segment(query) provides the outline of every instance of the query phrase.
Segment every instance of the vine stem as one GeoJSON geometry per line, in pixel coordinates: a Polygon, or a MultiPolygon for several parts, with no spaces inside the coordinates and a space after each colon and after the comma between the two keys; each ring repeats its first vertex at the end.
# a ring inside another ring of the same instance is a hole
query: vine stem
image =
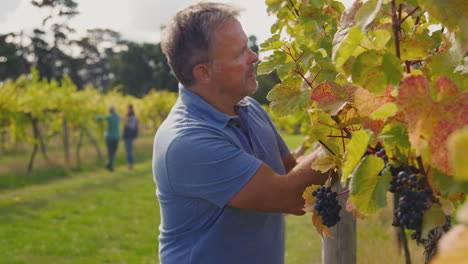
{"type": "Polygon", "coordinates": [[[350,192],[349,188],[348,190],[346,190],[337,194],[337,196],[343,195],[350,192]]]}
{"type": "Polygon", "coordinates": [[[318,140],[319,143],[324,147],[331,153],[335,156],[337,156],[337,154],[326,145],[322,140],[318,140]]]}
{"type": "Polygon", "coordinates": [[[415,8],[402,19],[401,18],[399,22],[400,24],[402,23],[410,16],[419,9],[419,6],[418,6],[415,8]]]}
{"type": "Polygon", "coordinates": [[[400,43],[399,34],[401,25],[400,24],[400,20],[397,14],[397,8],[396,10],[395,0],[393,0],[391,1],[392,11],[392,27],[394,35],[395,41],[396,56],[400,59],[401,59],[400,50],[400,43]]]}

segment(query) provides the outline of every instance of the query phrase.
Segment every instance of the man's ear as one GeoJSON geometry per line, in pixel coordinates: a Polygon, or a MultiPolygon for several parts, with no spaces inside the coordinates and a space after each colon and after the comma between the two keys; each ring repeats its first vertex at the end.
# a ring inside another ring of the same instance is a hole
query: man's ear
{"type": "Polygon", "coordinates": [[[195,79],[197,83],[207,83],[211,81],[211,68],[206,64],[198,64],[194,66],[192,72],[195,79]]]}

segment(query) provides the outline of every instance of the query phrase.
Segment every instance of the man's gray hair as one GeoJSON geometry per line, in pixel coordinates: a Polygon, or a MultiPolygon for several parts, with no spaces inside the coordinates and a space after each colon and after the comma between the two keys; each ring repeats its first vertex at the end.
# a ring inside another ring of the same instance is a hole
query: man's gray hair
{"type": "Polygon", "coordinates": [[[238,17],[242,9],[232,5],[223,3],[203,2],[199,2],[177,12],[167,25],[163,33],[161,43],[161,47],[167,58],[168,63],[173,73],[180,83],[186,86],[192,86],[195,82],[192,72],[193,67],[197,64],[204,63],[208,63],[211,61],[212,41],[212,35],[216,28],[230,19],[238,17]]]}

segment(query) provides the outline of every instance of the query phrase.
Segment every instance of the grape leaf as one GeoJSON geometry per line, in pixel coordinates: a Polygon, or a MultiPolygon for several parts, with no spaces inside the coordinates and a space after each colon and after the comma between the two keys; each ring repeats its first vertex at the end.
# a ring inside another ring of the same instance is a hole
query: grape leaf
{"type": "Polygon", "coordinates": [[[436,169],[431,169],[428,174],[428,179],[431,186],[435,193],[439,193],[445,197],[451,199],[463,199],[464,195],[463,194],[468,192],[468,182],[462,182],[456,181],[454,177],[451,177],[441,172],[436,169]]]}
{"type": "Polygon", "coordinates": [[[335,154],[343,151],[341,146],[342,144],[342,139],[332,136],[341,136],[341,131],[337,126],[336,122],[331,118],[329,114],[320,109],[315,109],[309,112],[311,127],[309,131],[311,137],[316,140],[319,140],[327,145],[335,154]]]}
{"type": "Polygon", "coordinates": [[[313,212],[314,209],[313,208],[315,204],[316,198],[316,197],[312,195],[312,192],[316,190],[321,185],[311,185],[305,189],[302,195],[302,199],[303,198],[305,202],[304,209],[302,209],[306,212],[313,212]]]}
{"type": "Polygon", "coordinates": [[[372,131],[376,134],[381,130],[384,124],[384,120],[374,120],[372,117],[372,113],[376,110],[382,106],[386,104],[394,101],[395,99],[391,94],[393,87],[388,85],[386,91],[381,95],[376,95],[362,88],[357,88],[355,92],[354,99],[354,105],[358,111],[359,116],[361,117],[361,121],[364,129],[368,129],[372,131]]]}
{"type": "Polygon", "coordinates": [[[376,16],[379,12],[381,8],[382,2],[382,0],[369,0],[362,6],[356,14],[355,18],[356,24],[360,29],[364,31],[367,26],[368,25],[373,22],[376,16]]]}
{"type": "Polygon", "coordinates": [[[447,141],[447,145],[449,153],[449,158],[453,168],[455,172],[455,179],[462,181],[468,181],[468,156],[467,152],[468,148],[468,126],[466,126],[462,129],[458,130],[451,134],[447,141]]]}
{"type": "Polygon", "coordinates": [[[456,30],[460,28],[460,21],[468,19],[468,10],[466,7],[466,2],[462,0],[426,0],[424,1],[419,1],[419,4],[423,6],[425,10],[429,13],[431,17],[435,18],[443,25],[447,27],[452,30],[456,30]]]}
{"type": "Polygon", "coordinates": [[[359,212],[359,211],[352,201],[348,197],[348,200],[346,202],[346,211],[350,212],[355,216],[361,219],[365,219],[366,216],[359,212]]]}
{"type": "MultiPolygon", "coordinates": [[[[339,28],[335,34],[333,40],[333,46],[332,57],[334,60],[337,59],[337,51],[342,47],[343,43],[348,36],[352,27],[356,24],[354,17],[361,7],[363,3],[359,1],[354,1],[353,5],[344,11],[341,16],[339,24],[339,28]]],[[[339,64],[340,66],[343,65],[352,53],[351,51],[347,56],[343,56],[342,60],[339,64]]],[[[350,43],[344,45],[352,44],[353,41],[348,42],[350,43]]],[[[359,31],[360,33],[359,27],[356,27],[359,31]]],[[[348,48],[343,48],[344,51],[348,48]]],[[[363,35],[361,31],[361,38],[363,35]]],[[[344,55],[346,54],[341,54],[344,55]]]]}
{"type": "Polygon", "coordinates": [[[366,151],[368,144],[369,144],[372,133],[368,131],[361,130],[356,132],[352,133],[352,137],[346,146],[346,152],[344,155],[344,164],[342,168],[343,173],[341,179],[344,186],[348,178],[351,173],[359,162],[366,151]]]}
{"type": "MultiPolygon", "coordinates": [[[[431,48],[434,44],[434,40],[429,34],[427,29],[422,29],[421,27],[417,27],[415,32],[406,36],[406,37],[400,40],[400,44],[401,60],[412,60],[425,59],[430,54],[431,48]]],[[[394,42],[393,45],[389,48],[393,49],[394,42]]]]}
{"type": "Polygon", "coordinates": [[[375,213],[377,210],[386,206],[386,193],[389,188],[391,179],[391,175],[387,173],[381,176],[378,175],[381,170],[384,166],[383,160],[373,155],[368,155],[362,159],[352,174],[350,184],[350,198],[351,200],[362,214],[367,215],[375,213]]]}
{"type": "Polygon", "coordinates": [[[315,209],[312,216],[312,220],[313,224],[317,231],[322,237],[323,239],[323,233],[325,233],[328,237],[333,238],[333,237],[330,233],[328,227],[322,224],[322,221],[320,216],[316,210],[315,209]]]}
{"type": "Polygon", "coordinates": [[[385,91],[388,85],[398,85],[401,79],[403,72],[400,60],[394,55],[388,53],[381,56],[374,50],[370,50],[359,55],[352,67],[352,78],[355,83],[370,91],[375,94],[380,95],[385,91]]]}
{"type": "Polygon", "coordinates": [[[343,87],[336,83],[331,81],[324,81],[319,84],[313,88],[311,95],[311,99],[317,103],[317,107],[324,110],[328,113],[333,116],[337,114],[344,106],[347,102],[347,96],[343,87]]]}
{"type": "MultiPolygon", "coordinates": [[[[348,34],[347,34],[345,39],[341,42],[336,44],[340,46],[336,50],[335,56],[333,57],[336,64],[337,69],[341,68],[355,52],[355,50],[359,48],[360,43],[365,36],[363,32],[356,26],[350,29],[348,34]]],[[[335,51],[335,46],[334,49],[335,51]]]]}
{"type": "Polygon", "coordinates": [[[285,53],[277,51],[276,51],[268,57],[267,56],[266,60],[262,60],[262,61],[257,68],[257,74],[259,75],[268,74],[277,68],[281,65],[286,62],[287,56],[285,53]]]}
{"type": "Polygon", "coordinates": [[[275,114],[279,116],[284,116],[292,113],[299,109],[305,108],[310,102],[309,98],[310,90],[303,90],[301,87],[302,82],[294,78],[288,78],[280,84],[275,85],[275,87],[268,93],[267,98],[271,102],[270,107],[275,114]]]}
{"type": "Polygon", "coordinates": [[[431,208],[424,212],[422,223],[421,236],[423,238],[427,238],[429,231],[437,227],[442,226],[445,224],[446,218],[445,220],[445,215],[442,210],[439,204],[432,204],[431,208]]]}
{"type": "Polygon", "coordinates": [[[311,165],[311,168],[315,170],[321,171],[323,174],[331,169],[336,167],[336,165],[335,158],[331,156],[324,156],[326,157],[319,158],[313,161],[311,165]]]}
{"type": "Polygon", "coordinates": [[[381,119],[385,119],[393,116],[398,112],[398,108],[396,104],[394,103],[386,103],[373,112],[372,111],[371,118],[375,120],[381,119]]]}
{"type": "Polygon", "coordinates": [[[448,138],[452,133],[468,124],[468,91],[460,92],[454,82],[446,77],[440,77],[436,82],[434,87],[435,99],[431,98],[429,83],[425,76],[410,76],[405,78],[399,88],[399,93],[397,97],[396,103],[405,115],[405,119],[408,124],[410,142],[416,151],[418,155],[420,155],[432,165],[447,174],[452,175],[454,170],[449,161],[448,156],[449,151],[446,143],[448,138]]]}
{"type": "Polygon", "coordinates": [[[386,151],[388,156],[395,157],[401,161],[406,161],[407,157],[408,150],[410,146],[409,140],[407,134],[407,128],[403,123],[399,122],[392,122],[384,126],[379,137],[386,151]]]}

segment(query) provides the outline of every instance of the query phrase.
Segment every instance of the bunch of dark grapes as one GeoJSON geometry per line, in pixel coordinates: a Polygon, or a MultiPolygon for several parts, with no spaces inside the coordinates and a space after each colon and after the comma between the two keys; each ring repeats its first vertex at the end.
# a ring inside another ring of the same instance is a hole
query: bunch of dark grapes
{"type": "Polygon", "coordinates": [[[407,229],[416,230],[420,230],[422,222],[423,214],[424,210],[428,209],[428,200],[427,193],[423,192],[414,191],[405,187],[402,191],[402,195],[399,202],[399,207],[396,211],[397,216],[399,223],[407,229]]]}
{"type": "Polygon", "coordinates": [[[317,198],[314,208],[319,214],[322,220],[322,224],[328,227],[331,227],[337,224],[340,219],[339,213],[342,208],[342,206],[338,204],[337,197],[337,193],[332,191],[330,187],[320,187],[316,189],[318,190],[312,191],[312,195],[317,198]]]}
{"type": "Polygon", "coordinates": [[[394,213],[394,218],[393,225],[398,226],[403,226],[408,229],[419,231],[421,227],[423,215],[423,211],[429,209],[432,194],[432,190],[429,188],[424,188],[425,185],[422,178],[421,179],[414,173],[409,174],[407,169],[399,167],[397,176],[392,179],[390,190],[393,193],[401,195],[398,206],[394,213]]]}
{"type": "Polygon", "coordinates": [[[416,168],[410,167],[409,169],[404,167],[396,168],[391,167],[392,178],[390,188],[390,192],[400,194],[402,189],[407,188],[411,188],[416,190],[420,190],[424,189],[424,183],[420,182],[417,175],[420,172],[416,168]]]}

